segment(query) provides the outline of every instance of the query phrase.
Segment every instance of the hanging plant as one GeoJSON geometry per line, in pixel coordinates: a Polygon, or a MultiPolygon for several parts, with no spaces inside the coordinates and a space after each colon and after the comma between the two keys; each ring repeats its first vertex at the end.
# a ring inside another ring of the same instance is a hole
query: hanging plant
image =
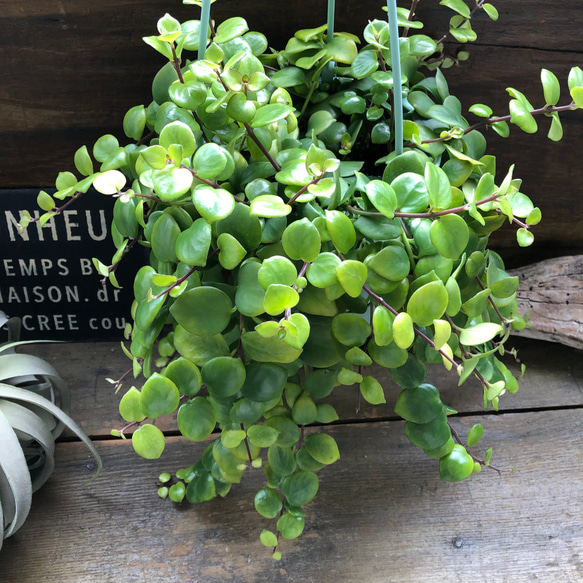
{"type": "MultiPolygon", "coordinates": [[[[294,539],[304,530],[305,507],[319,490],[318,472],[341,458],[336,442],[319,427],[339,419],[328,398],[338,387],[358,385],[358,405],[385,403],[385,390],[400,390],[395,410],[405,421],[405,436],[438,462],[441,479],[456,482],[490,466],[491,448],[481,458],[474,452],[484,430],[478,423],[464,439],[454,430],[438,387],[426,383],[427,364],[447,367],[463,383],[472,376],[482,384],[484,407],[497,409],[500,396],[517,391],[518,381],[501,360],[510,331],[526,326],[516,307],[517,278],[509,276],[499,255],[487,248],[489,235],[507,222],[516,226],[518,245],[528,246],[542,214],[521,188],[513,168],[499,169],[481,130],[491,129],[506,137],[512,124],[531,134],[537,130],[536,116],[550,118],[550,139],[562,137],[559,112],[583,107],[583,71],[573,67],[568,80],[570,95],[561,106],[559,82],[551,72],[542,70],[543,105],[535,109],[524,94],[510,87],[509,114],[497,115],[485,104],[469,108],[476,121],[467,120],[459,100],[451,94],[441,65],[449,64],[442,43],[418,32],[424,25],[415,18],[416,0],[409,11],[388,1],[389,21],[373,20],[365,28],[362,41],[353,34],[333,32],[333,3],[326,26],[297,31],[282,50],[271,50],[263,33],[250,31],[243,17],[231,18],[217,25],[209,20],[210,2],[202,2],[203,18],[181,23],[167,14],[159,20],[157,34],[143,40],[168,60],[153,80],[153,101],[131,108],[122,120],[127,146],[112,135],[101,136],[90,151],[85,145],[74,154],[77,173],[60,172],[55,195],[39,194],[43,224],[91,188],[116,199],[111,230],[117,251],[110,263],[93,261],[102,278],[117,287],[116,270],[133,246],[149,249],[149,263],[138,270],[134,284],[133,324],[125,331],[135,382],[121,397],[120,412],[127,424],[117,435],[130,435],[137,454],[149,459],[162,455],[166,438],[155,422],[162,415],[177,414],[178,429],[188,440],[209,442],[202,459],[161,478],[160,496],[197,503],[224,495],[250,471],[264,471],[266,485],[255,495],[255,508],[269,522],[259,538],[276,553],[279,538],[294,539]],[[387,368],[396,387],[383,387],[368,365],[387,368]]],[[[472,9],[462,0],[440,2],[454,12],[448,34],[461,42],[475,40],[471,18],[480,11],[496,21],[496,8],[480,0],[472,9]]]]}
{"type": "Polygon", "coordinates": [[[0,550],[4,539],[12,535],[22,526],[30,511],[33,493],[43,486],[54,470],[55,441],[65,428],[71,431],[85,444],[98,462],[97,474],[101,469],[101,458],[89,439],[81,429],[66,413],[70,404],[70,390],[51,365],[39,358],[31,355],[16,353],[16,347],[28,343],[18,341],[20,333],[20,320],[16,318],[9,319],[0,311],[0,327],[8,329],[8,341],[0,344],[0,441],[2,448],[0,455],[0,525],[4,534],[0,539],[0,550]]]}

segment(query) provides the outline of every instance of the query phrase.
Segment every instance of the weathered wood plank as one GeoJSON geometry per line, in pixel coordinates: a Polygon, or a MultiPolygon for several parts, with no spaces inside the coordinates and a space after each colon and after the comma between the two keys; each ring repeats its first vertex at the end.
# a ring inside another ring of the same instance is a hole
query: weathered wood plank
{"type": "Polygon", "coordinates": [[[515,334],[525,337],[542,339],[556,342],[583,350],[583,256],[570,256],[540,262],[509,272],[520,277],[521,281],[517,294],[520,313],[529,315],[529,327],[515,334]]]}
{"type": "MultiPolygon", "coordinates": [[[[48,360],[58,371],[73,391],[72,416],[90,436],[108,436],[112,429],[120,429],[124,424],[118,412],[119,400],[124,391],[131,386],[131,380],[127,381],[119,394],[115,394],[112,385],[107,382],[107,378],[117,379],[129,369],[129,363],[117,343],[78,343],[74,344],[51,344],[27,346],[26,351],[48,360]]],[[[508,411],[560,406],[583,406],[583,360],[577,350],[552,343],[516,338],[509,344],[518,347],[518,358],[528,367],[517,394],[504,396],[500,401],[500,411],[508,411]]],[[[400,389],[392,380],[387,370],[372,366],[366,374],[373,374],[384,386],[387,401],[386,405],[372,406],[362,401],[360,412],[356,412],[357,398],[356,387],[338,387],[327,401],[336,408],[341,420],[395,418],[394,407],[400,389]]],[[[428,381],[439,387],[444,402],[458,411],[480,413],[483,409],[482,389],[478,381],[471,378],[459,388],[456,373],[446,371],[443,367],[436,365],[429,368],[428,381]]],[[[176,430],[174,419],[164,417],[159,420],[159,426],[165,430],[176,430]]],[[[520,366],[509,358],[507,364],[517,375],[520,366]]]]}
{"type": "Polygon", "coordinates": [[[18,534],[7,540],[0,556],[0,576],[3,583],[32,583],[42,579],[64,583],[130,583],[159,581],[212,583],[300,581],[390,583],[458,581],[465,582],[520,582],[534,580],[575,583],[583,580],[583,546],[581,482],[583,475],[583,412],[578,410],[461,418],[453,420],[463,435],[477,420],[485,424],[484,446],[493,445],[495,462],[502,467],[514,466],[516,471],[498,476],[490,470],[459,484],[439,482],[436,460],[429,460],[403,436],[401,422],[356,424],[331,428],[343,455],[338,463],[320,473],[320,493],[308,507],[306,531],[299,540],[282,542],[283,560],[275,564],[257,540],[260,529],[273,525],[255,514],[252,502],[255,490],[263,483],[262,471],[254,471],[225,498],[196,507],[177,507],[156,497],[156,477],[161,470],[188,464],[203,450],[203,444],[187,444],[173,437],[162,461],[150,462],[137,460],[129,444],[108,441],[98,444],[106,462],[103,475],[88,488],[81,485],[91,473],[86,466],[87,456],[76,443],[58,446],[57,470],[50,482],[35,497],[31,516],[18,534]]]}

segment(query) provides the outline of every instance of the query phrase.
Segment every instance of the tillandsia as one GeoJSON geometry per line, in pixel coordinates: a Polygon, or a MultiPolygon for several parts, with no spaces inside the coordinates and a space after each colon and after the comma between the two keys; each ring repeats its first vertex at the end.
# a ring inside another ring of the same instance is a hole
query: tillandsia
{"type": "Polygon", "coordinates": [[[98,475],[102,467],[101,458],[90,440],[78,425],[67,414],[70,403],[70,391],[66,384],[51,365],[38,357],[16,352],[16,348],[33,342],[19,340],[21,323],[19,318],[9,318],[0,310],[0,332],[8,332],[8,339],[0,342],[0,442],[3,446],[0,457],[0,550],[4,540],[18,531],[28,516],[32,502],[32,494],[42,487],[50,477],[55,467],[55,441],[65,428],[74,433],[87,447],[96,460],[98,475]]]}
{"type": "MultiPolygon", "coordinates": [[[[374,405],[385,403],[385,390],[368,365],[386,368],[400,391],[394,411],[405,420],[405,435],[438,462],[440,475],[446,481],[460,481],[490,465],[491,448],[481,460],[468,450],[479,442],[484,428],[477,423],[464,441],[447,421],[453,410],[443,403],[438,388],[426,382],[427,364],[441,364],[459,376],[459,384],[474,376],[482,384],[484,407],[497,409],[500,396],[517,391],[518,381],[501,360],[510,331],[526,326],[515,301],[519,279],[509,276],[499,255],[488,248],[488,236],[507,221],[515,225],[519,246],[530,245],[541,214],[510,169],[502,172],[487,151],[483,128],[507,136],[512,123],[530,134],[537,129],[536,116],[551,117],[550,139],[562,137],[559,112],[583,107],[583,70],[573,67],[568,79],[570,97],[561,105],[559,81],[550,71],[542,70],[543,105],[535,108],[523,93],[510,87],[509,114],[497,115],[483,103],[469,108],[477,121],[467,121],[458,98],[450,94],[444,72],[443,41],[419,33],[415,0],[410,10],[398,8],[399,56],[390,53],[390,24],[374,19],[364,28],[363,41],[348,32],[329,35],[327,26],[297,31],[282,50],[271,49],[263,33],[250,31],[244,17],[233,17],[221,23],[180,22],[167,14],[158,21],[158,34],[143,39],[168,60],[153,80],[153,102],[131,108],[122,120],[127,146],[111,134],[99,138],[91,150],[82,146],[74,156],[77,173],[60,172],[54,195],[39,193],[44,224],[91,188],[116,199],[111,230],[117,251],[109,264],[93,261],[101,277],[117,286],[116,269],[133,246],[149,249],[149,263],[138,270],[134,283],[133,324],[125,330],[129,346],[122,345],[133,365],[116,388],[133,376],[146,379],[141,386],[131,386],[121,398],[120,413],[128,424],[117,435],[128,433],[139,456],[158,459],[165,447],[165,436],[155,423],[158,416],[177,414],[178,431],[188,440],[203,441],[215,434],[200,461],[171,475],[161,474],[160,496],[197,503],[227,494],[249,468],[262,468],[267,482],[254,498],[257,512],[274,524],[259,537],[279,558],[278,540],[298,537],[304,529],[304,509],[319,489],[318,471],[340,458],[337,443],[320,428],[339,417],[327,398],[340,386],[357,385],[360,399],[374,405]],[[392,74],[395,57],[402,68],[400,83],[392,74]],[[403,98],[403,114],[394,107],[396,90],[403,98]],[[401,126],[405,145],[394,141],[401,126]]],[[[475,40],[471,17],[484,12],[494,20],[499,16],[492,5],[479,0],[472,10],[463,0],[442,0],[454,13],[448,34],[461,42],[475,40]]]]}

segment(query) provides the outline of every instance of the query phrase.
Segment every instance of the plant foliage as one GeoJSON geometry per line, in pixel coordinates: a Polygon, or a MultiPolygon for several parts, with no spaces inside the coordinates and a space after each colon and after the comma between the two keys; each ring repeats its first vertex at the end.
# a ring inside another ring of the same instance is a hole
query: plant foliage
{"type": "MultiPolygon", "coordinates": [[[[476,39],[470,20],[480,10],[496,21],[497,9],[481,0],[472,9],[462,0],[444,0],[440,3],[454,12],[447,35],[436,41],[418,31],[423,27],[412,10],[399,9],[400,56],[391,55],[389,23],[375,19],[366,26],[361,39],[346,32],[327,37],[327,26],[297,31],[282,50],[271,50],[263,33],[251,31],[241,16],[210,26],[203,59],[192,54],[201,48],[200,21],[179,22],[167,14],[159,20],[157,34],[143,39],[167,60],[152,82],[153,101],[129,109],[122,122],[127,144],[108,134],[74,154],[77,173],[59,173],[56,195],[38,195],[45,222],[91,186],[116,200],[111,230],[117,250],[109,265],[95,259],[96,270],[116,287],[116,268],[135,244],[149,249],[150,262],[139,269],[134,284],[133,325],[126,330],[134,376],[146,379],[123,394],[119,411],[131,429],[135,451],[148,459],[162,455],[165,435],[156,426],[157,417],[177,413],[178,430],[188,439],[201,442],[216,434],[199,462],[161,478],[160,496],[197,503],[226,495],[245,473],[261,467],[267,481],[255,498],[255,509],[272,524],[259,535],[264,545],[276,547],[280,538],[295,539],[304,529],[305,509],[319,489],[318,472],[341,458],[336,442],[319,427],[339,418],[326,399],[338,387],[357,384],[360,398],[373,405],[385,403],[385,389],[366,367],[373,363],[387,369],[400,391],[395,411],[404,419],[407,438],[438,461],[441,478],[450,481],[463,480],[490,463],[470,454],[448,422],[449,409],[435,386],[425,383],[427,364],[443,365],[458,375],[460,384],[475,376],[482,383],[484,406],[496,409],[501,395],[517,391],[518,382],[500,359],[510,330],[525,327],[516,305],[517,278],[506,273],[501,257],[487,247],[489,235],[507,222],[516,226],[519,246],[532,244],[531,227],[540,221],[540,211],[523,191],[513,168],[501,169],[486,149],[485,128],[506,136],[513,125],[530,134],[538,129],[537,115],[551,118],[550,139],[562,137],[559,112],[583,107],[583,72],[576,66],[568,77],[570,95],[561,106],[559,81],[550,71],[542,70],[543,105],[536,109],[518,89],[510,88],[509,114],[497,115],[484,103],[469,108],[476,121],[469,121],[458,98],[451,94],[442,69],[454,63],[443,53],[443,41],[448,35],[463,43],[476,39]],[[399,57],[402,71],[404,153],[396,154],[393,63],[399,57]]],[[[467,445],[476,445],[484,429],[473,428],[467,445]]]]}

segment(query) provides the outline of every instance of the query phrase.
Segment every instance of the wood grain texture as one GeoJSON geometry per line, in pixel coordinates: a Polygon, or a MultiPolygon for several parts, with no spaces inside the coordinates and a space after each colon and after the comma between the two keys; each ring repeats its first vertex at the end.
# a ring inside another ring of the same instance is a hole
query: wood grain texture
{"type": "MultiPolygon", "coordinates": [[[[124,423],[118,412],[119,399],[134,382],[139,388],[143,380],[134,381],[128,380],[117,396],[107,378],[117,379],[128,370],[129,363],[117,343],[76,343],[72,344],[48,344],[27,346],[25,351],[45,359],[55,367],[72,390],[72,406],[71,415],[83,428],[85,432],[94,437],[108,436],[112,429],[120,429],[124,423]]],[[[580,351],[552,343],[520,338],[515,338],[508,344],[517,348],[519,361],[527,366],[526,374],[520,383],[520,390],[514,395],[506,395],[500,399],[500,411],[510,411],[565,406],[583,406],[583,362],[580,351]]],[[[386,405],[372,406],[362,401],[360,412],[356,412],[357,400],[356,386],[337,387],[331,397],[325,400],[335,407],[341,420],[389,419],[395,418],[394,407],[400,388],[395,384],[387,370],[374,365],[365,374],[372,374],[383,384],[387,401],[386,405]]],[[[482,387],[476,379],[470,379],[459,388],[456,373],[446,371],[442,366],[434,365],[429,369],[428,380],[440,389],[443,401],[460,412],[479,413],[483,410],[482,387]]],[[[176,431],[176,421],[170,417],[161,417],[158,425],[165,431],[176,431]]],[[[520,373],[519,364],[509,357],[506,362],[516,375],[520,373]]]]}
{"type": "MultiPolygon", "coordinates": [[[[154,33],[156,20],[167,10],[181,20],[198,18],[198,8],[174,0],[170,3],[159,0],[108,0],[90,4],[77,0],[27,0],[23,2],[5,1],[0,22],[3,32],[0,42],[0,143],[0,184],[1,188],[50,187],[59,171],[71,168],[74,151],[83,144],[91,145],[101,134],[112,133],[121,138],[121,118],[132,105],[149,102],[151,79],[164,60],[139,39],[154,33]]],[[[575,0],[543,2],[512,0],[499,5],[500,19],[494,24],[481,13],[474,24],[479,36],[478,44],[470,47],[470,62],[446,72],[453,93],[461,98],[465,107],[479,101],[492,104],[498,114],[507,112],[506,87],[512,86],[526,93],[535,104],[540,104],[540,68],[547,67],[564,80],[570,67],[581,63],[580,26],[583,5],[575,0]]],[[[567,116],[565,140],[557,145],[546,140],[543,133],[533,138],[516,131],[508,142],[493,136],[489,139],[493,154],[499,156],[500,172],[516,161],[516,174],[524,178],[524,189],[543,210],[543,223],[536,228],[537,241],[534,247],[519,255],[531,261],[583,248],[583,202],[571,194],[581,175],[579,153],[581,111],[567,116]]],[[[325,21],[326,1],[318,0],[307,5],[305,0],[293,0],[285,4],[285,10],[274,10],[266,0],[260,0],[243,6],[234,0],[223,0],[212,7],[217,21],[243,13],[252,29],[264,30],[273,46],[280,49],[296,28],[310,27],[325,21]]],[[[336,29],[361,33],[368,19],[386,17],[378,0],[338,4],[336,29]]],[[[419,3],[420,16],[427,21],[425,32],[439,36],[446,30],[450,11],[434,3],[419,3]]],[[[492,238],[495,245],[506,250],[511,262],[519,261],[513,229],[506,230],[492,238]]],[[[458,44],[447,47],[455,52],[458,44]]]]}
{"type": "Polygon", "coordinates": [[[583,350],[583,256],[570,256],[540,262],[509,272],[519,277],[521,282],[517,293],[520,314],[529,314],[529,327],[515,334],[525,337],[542,339],[556,342],[583,350]]]}
{"type": "Polygon", "coordinates": [[[320,472],[320,493],[309,506],[305,534],[296,541],[283,541],[284,560],[275,564],[257,540],[260,530],[273,525],[255,514],[251,500],[263,481],[261,469],[254,471],[224,499],[197,506],[175,506],[156,497],[156,478],[159,471],[192,463],[205,446],[170,437],[163,459],[155,462],[139,461],[128,443],[106,441],[98,443],[105,462],[104,474],[88,488],[81,485],[90,474],[85,453],[77,444],[62,444],[57,449],[57,472],[35,499],[31,516],[18,534],[7,541],[0,557],[0,576],[3,583],[32,583],[39,580],[66,583],[131,583],[318,582],[416,583],[420,582],[521,582],[534,580],[575,583],[583,580],[583,547],[581,481],[583,474],[583,411],[579,410],[458,418],[453,420],[463,436],[475,422],[481,421],[486,429],[483,447],[494,446],[493,463],[516,470],[499,476],[490,470],[459,484],[439,482],[436,460],[429,460],[403,436],[401,422],[367,423],[330,428],[343,454],[340,462],[320,472]]]}

